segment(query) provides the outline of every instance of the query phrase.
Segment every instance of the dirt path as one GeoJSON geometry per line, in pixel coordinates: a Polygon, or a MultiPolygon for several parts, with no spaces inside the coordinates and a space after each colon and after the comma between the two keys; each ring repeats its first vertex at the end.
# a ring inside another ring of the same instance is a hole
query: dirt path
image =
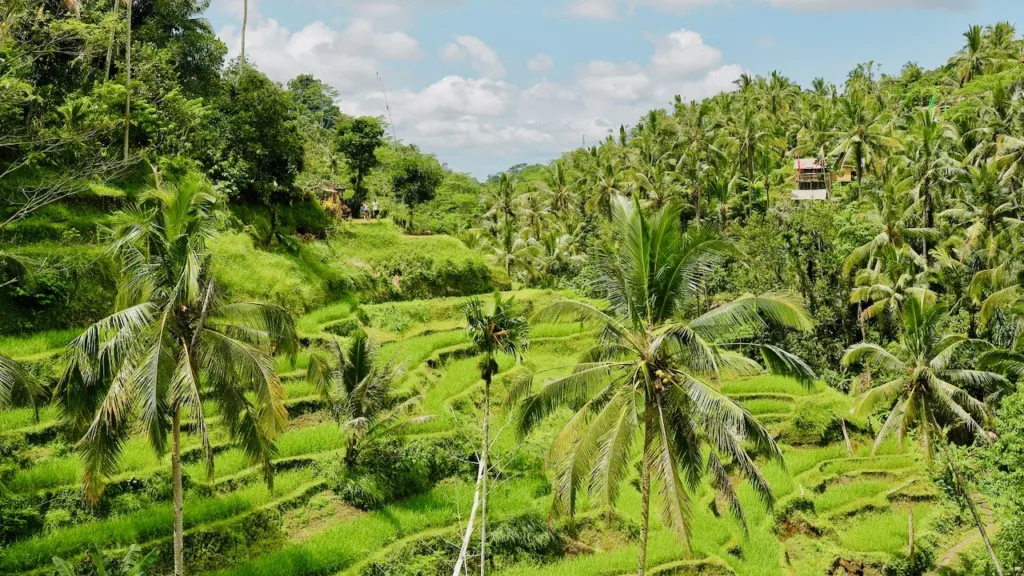
{"type": "MultiPolygon", "coordinates": [[[[982,541],[981,535],[976,528],[972,528],[968,534],[962,539],[944,553],[938,561],[935,568],[925,576],[938,576],[942,573],[943,569],[949,567],[966,551],[982,541]]],[[[998,532],[999,528],[994,522],[994,518],[992,512],[986,507],[981,507],[987,523],[985,530],[990,539],[994,538],[998,532]]]]}

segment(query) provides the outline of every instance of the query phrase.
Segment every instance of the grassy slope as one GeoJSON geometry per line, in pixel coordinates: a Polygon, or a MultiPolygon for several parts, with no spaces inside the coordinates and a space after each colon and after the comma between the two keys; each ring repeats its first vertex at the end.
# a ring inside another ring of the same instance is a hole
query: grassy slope
{"type": "MultiPolygon", "coordinates": [[[[820,537],[798,532],[785,538],[776,533],[776,518],[765,511],[749,488],[740,488],[750,530],[746,536],[739,522],[727,515],[717,518],[712,506],[713,494],[704,486],[694,494],[693,558],[706,560],[703,569],[754,575],[822,575],[837,557],[885,558],[906,554],[908,497],[922,499],[914,509],[919,534],[928,530],[937,511],[922,480],[924,468],[913,453],[894,454],[893,446],[871,458],[864,438],[858,438],[858,457],[850,459],[841,443],[824,446],[785,446],[787,468],[768,463],[764,470],[778,497],[777,511],[787,510],[798,500],[812,505],[803,518],[821,533],[820,537]]],[[[356,574],[376,554],[389,555],[439,535],[454,541],[472,496],[472,486],[463,480],[440,484],[434,491],[371,514],[336,514],[299,530],[282,529],[273,539],[249,551],[250,558],[220,567],[219,574],[298,575],[356,574]]],[[[414,430],[414,434],[478,433],[476,405],[481,391],[475,359],[455,357],[445,362],[444,352],[466,345],[458,319],[458,298],[362,307],[370,322],[368,330],[383,342],[384,355],[404,360],[409,370],[401,386],[425,394],[421,411],[438,417],[414,430]]],[[[0,572],[13,573],[45,566],[54,552],[74,556],[91,543],[113,548],[133,542],[159,542],[169,534],[164,503],[132,512],[126,511],[82,525],[53,528],[47,535],[12,544],[0,560],[0,572]]],[[[238,449],[218,452],[214,494],[190,493],[186,523],[195,530],[237,521],[261,507],[285,505],[318,479],[311,468],[282,473],[273,495],[253,481],[234,482],[256,475],[238,449]]],[[[568,414],[558,415],[523,442],[507,427],[509,413],[494,409],[495,456],[512,474],[495,494],[491,509],[495,520],[529,510],[546,514],[551,498],[536,475],[553,434],[568,414]]],[[[841,404],[845,397],[820,385],[810,390],[784,379],[765,377],[725,383],[722,390],[762,413],[778,416],[773,429],[785,438],[803,406],[841,404]]],[[[509,381],[529,368],[541,374],[534,383],[567,370],[567,363],[593,340],[579,325],[543,325],[534,327],[533,342],[524,367],[503,360],[495,391],[498,398],[509,381]]],[[[77,461],[60,442],[31,447],[33,458],[6,483],[9,490],[26,496],[43,489],[74,488],[81,472],[77,461]]],[[[540,567],[530,564],[500,565],[500,574],[622,574],[634,570],[635,544],[613,538],[594,554],[566,558],[540,567]]],[[[334,424],[316,414],[299,418],[279,440],[280,460],[330,457],[343,446],[334,424]]],[[[145,478],[168,467],[166,459],[155,459],[143,441],[133,439],[121,464],[125,475],[145,478]]],[[[650,563],[670,567],[689,558],[653,514],[650,563]]],[[[310,313],[298,322],[306,335],[322,336],[320,326],[355,314],[355,306],[343,303],[310,313]]],[[[12,432],[35,427],[29,413],[13,412],[0,419],[0,428],[12,432]]],[[[636,521],[638,496],[632,486],[624,488],[618,512],[636,521]]],[[[296,371],[285,384],[295,399],[313,394],[296,371]]],[[[541,291],[525,291],[518,297],[539,306],[559,295],[541,291]]],[[[200,465],[192,462],[186,469],[194,482],[204,482],[200,465]]],[[[215,427],[215,443],[224,443],[224,434],[215,427]]],[[[57,416],[50,409],[42,413],[44,422],[57,416]]],[[[43,345],[21,344],[27,352],[43,345]]]]}

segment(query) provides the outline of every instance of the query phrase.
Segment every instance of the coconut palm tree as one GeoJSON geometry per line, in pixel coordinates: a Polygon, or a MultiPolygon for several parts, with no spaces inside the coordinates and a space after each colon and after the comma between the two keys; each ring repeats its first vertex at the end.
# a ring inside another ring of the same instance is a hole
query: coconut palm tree
{"type": "Polygon", "coordinates": [[[627,195],[628,185],[614,159],[609,158],[602,161],[599,165],[595,176],[591,194],[587,201],[587,209],[601,212],[607,219],[611,219],[613,199],[616,195],[627,195]]]}
{"type": "Polygon", "coordinates": [[[891,165],[884,174],[880,188],[866,193],[862,199],[864,210],[857,213],[855,219],[871,226],[877,233],[870,241],[854,249],[844,263],[844,274],[851,274],[857,266],[864,264],[869,268],[873,267],[876,255],[887,245],[901,251],[905,246],[909,251],[909,256],[923,268],[923,258],[914,250],[912,242],[934,238],[938,235],[934,229],[918,227],[918,206],[913,196],[914,179],[906,174],[897,167],[891,165]]]}
{"type": "Polygon", "coordinates": [[[810,330],[811,323],[799,304],[785,296],[744,297],[692,319],[680,318],[685,303],[694,301],[698,284],[726,255],[736,255],[735,247],[705,226],[682,232],[679,207],[670,206],[649,217],[643,213],[638,202],[618,197],[615,212],[618,249],[603,249],[597,262],[603,277],[595,287],[605,292],[610,306],[603,308],[580,301],[561,301],[538,312],[538,319],[551,320],[572,317],[600,327],[600,343],[583,354],[570,376],[549,380],[540,391],[526,395],[517,411],[518,432],[525,434],[559,407],[571,407],[577,412],[557,436],[547,460],[555,473],[555,511],[573,517],[578,493],[587,489],[608,511],[613,508],[629,466],[636,436],[642,437],[641,494],[641,537],[638,558],[638,575],[645,572],[651,479],[660,487],[664,521],[689,548],[690,497],[687,490],[695,488],[707,470],[715,487],[728,498],[735,513],[742,513],[727,464],[749,480],[766,505],[773,503],[772,491],[751,458],[752,452],[778,459],[782,455],[769,433],[744,409],[709,384],[726,369],[742,374],[761,373],[761,366],[740,352],[757,349],[771,369],[810,381],[813,372],[800,359],[772,345],[755,346],[749,339],[768,325],[810,330]]]}
{"type": "Polygon", "coordinates": [[[837,157],[839,166],[852,165],[856,168],[856,177],[859,195],[861,191],[865,169],[869,166],[874,167],[880,166],[886,153],[896,147],[898,141],[891,134],[882,109],[878,109],[870,103],[866,95],[856,91],[838,100],[840,120],[833,136],[839,141],[829,155],[837,157]]]}
{"type": "Polygon", "coordinates": [[[992,57],[985,45],[982,26],[973,24],[963,35],[966,41],[964,46],[958,54],[954,56],[950,63],[956,74],[961,86],[969,82],[976,76],[984,73],[992,64],[992,57]]]}
{"type": "Polygon", "coordinates": [[[498,371],[497,357],[504,355],[520,360],[528,345],[528,321],[522,314],[513,299],[503,300],[500,294],[495,294],[493,306],[487,309],[479,299],[472,298],[462,307],[467,323],[466,331],[474,353],[480,357],[480,374],[484,384],[484,404],[482,410],[482,422],[483,438],[481,452],[481,467],[483,474],[481,478],[480,571],[482,576],[486,570],[486,532],[488,461],[490,441],[489,435],[490,395],[493,377],[498,371]]]}
{"type": "MultiPolygon", "coordinates": [[[[1009,385],[1004,377],[989,371],[954,368],[953,361],[958,351],[977,342],[961,334],[943,334],[942,330],[947,318],[947,307],[931,302],[923,295],[905,300],[901,311],[902,335],[895,348],[888,349],[876,344],[860,343],[849,348],[841,361],[844,366],[863,366],[882,376],[871,380],[877,383],[860,397],[854,412],[867,416],[882,408],[888,409],[888,415],[878,433],[874,446],[875,451],[888,438],[894,435],[902,442],[912,428],[916,431],[929,461],[938,450],[948,453],[946,434],[947,429],[962,429],[972,434],[982,443],[990,442],[985,428],[992,420],[986,403],[973,398],[963,387],[993,391],[1009,385]]],[[[967,497],[968,505],[999,575],[1002,570],[985,530],[983,522],[972,499],[967,497]]],[[[958,483],[963,484],[958,470],[952,460],[947,458],[958,483]]]]}
{"type": "Polygon", "coordinates": [[[83,483],[89,499],[97,501],[107,477],[115,471],[124,441],[137,428],[143,430],[157,455],[171,451],[174,519],[173,539],[175,575],[183,575],[183,496],[181,460],[182,415],[190,419],[205,451],[208,477],[213,476],[213,460],[204,411],[204,400],[216,404],[222,424],[253,464],[261,467],[268,485],[272,483],[273,439],[286,424],[285,393],[275,369],[274,354],[296,355],[297,339],[290,315],[281,308],[259,303],[232,303],[222,299],[209,273],[207,240],[214,234],[214,210],[219,200],[205,180],[190,176],[177,185],[160,186],[141,195],[138,206],[121,213],[111,238],[111,252],[122,268],[115,313],[91,326],[68,346],[67,365],[58,389],[63,415],[84,459],[83,483]]]}
{"type": "Polygon", "coordinates": [[[125,66],[126,80],[125,84],[126,94],[125,106],[124,149],[124,161],[128,163],[129,159],[130,111],[131,111],[131,97],[132,65],[131,61],[132,51],[132,9],[134,0],[125,0],[126,4],[126,12],[127,28],[125,50],[125,66]]]}
{"type": "Polygon", "coordinates": [[[377,348],[361,330],[353,336],[345,348],[335,340],[328,341],[327,357],[318,353],[311,356],[306,378],[331,406],[347,437],[347,447],[344,460],[350,470],[357,465],[359,456],[367,447],[380,440],[395,437],[411,425],[424,421],[425,417],[412,419],[405,418],[418,404],[422,397],[416,396],[398,403],[393,393],[394,380],[402,375],[404,368],[391,362],[379,362],[377,348]]]}
{"type": "Polygon", "coordinates": [[[19,401],[27,401],[33,408],[38,409],[38,405],[45,400],[45,391],[40,384],[23,365],[11,358],[0,354],[0,409],[8,409],[17,405],[19,401]]]}
{"type": "Polygon", "coordinates": [[[918,192],[922,206],[922,227],[927,228],[934,228],[935,201],[933,197],[933,187],[941,181],[950,179],[960,172],[961,163],[952,156],[951,150],[957,141],[950,126],[941,119],[934,108],[929,107],[918,112],[915,116],[910,128],[908,146],[912,172],[919,183],[918,192]]]}

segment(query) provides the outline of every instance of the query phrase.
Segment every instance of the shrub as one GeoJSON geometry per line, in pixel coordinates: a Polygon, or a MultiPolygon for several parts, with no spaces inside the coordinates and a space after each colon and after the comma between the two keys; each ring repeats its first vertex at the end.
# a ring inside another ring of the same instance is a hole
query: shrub
{"type": "Polygon", "coordinates": [[[341,337],[347,337],[361,330],[361,324],[356,318],[346,318],[325,325],[323,329],[329,333],[341,337]]]}

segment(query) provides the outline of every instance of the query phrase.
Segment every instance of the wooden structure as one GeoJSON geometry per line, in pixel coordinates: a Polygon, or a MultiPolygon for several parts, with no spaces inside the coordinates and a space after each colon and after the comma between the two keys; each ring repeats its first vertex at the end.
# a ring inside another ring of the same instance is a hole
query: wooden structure
{"type": "Polygon", "coordinates": [[[828,200],[831,182],[831,178],[826,166],[818,158],[798,158],[794,160],[795,178],[795,189],[792,194],[792,199],[797,201],[810,200],[828,200]]]}
{"type": "Polygon", "coordinates": [[[852,183],[856,178],[856,170],[848,166],[844,166],[836,170],[832,169],[819,158],[798,158],[794,160],[795,180],[795,188],[792,195],[792,199],[797,201],[810,200],[826,200],[830,197],[833,183],[852,183]]]}

